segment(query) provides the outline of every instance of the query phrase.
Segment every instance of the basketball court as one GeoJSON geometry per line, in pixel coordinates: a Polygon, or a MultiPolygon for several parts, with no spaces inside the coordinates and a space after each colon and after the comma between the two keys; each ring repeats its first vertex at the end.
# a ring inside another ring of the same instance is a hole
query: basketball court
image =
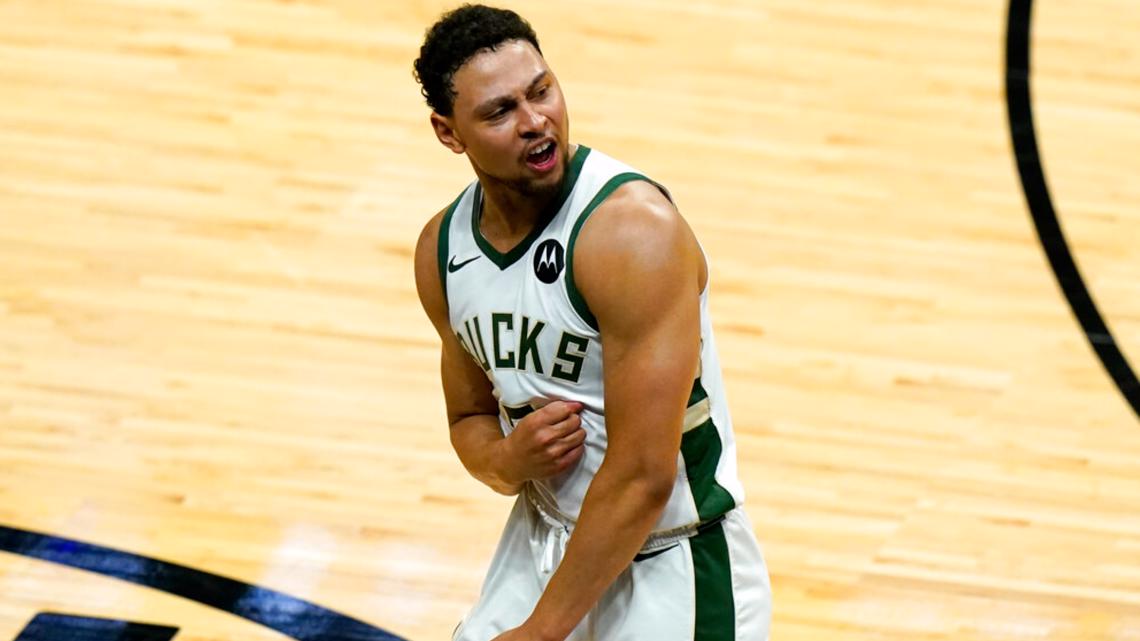
{"type": "MultiPolygon", "coordinates": [[[[1011,137],[1009,34],[1030,24],[1004,2],[851,0],[843,2],[577,0],[565,3],[504,2],[531,20],[568,99],[572,138],[628,162],[668,187],[711,258],[712,308],[751,516],[771,570],[774,595],[773,641],[952,640],[1140,641],[1140,425],[1127,375],[1140,369],[1140,18],[1132,0],[1032,3],[1030,92],[1036,148],[1063,237],[1037,233],[1048,212],[1026,194],[1011,137]],[[1081,279],[1056,277],[1044,247],[1068,251],[1081,279]],[[1109,333],[1083,329],[1091,304],[1109,333]],[[1083,287],[1091,296],[1075,313],[1066,296],[1083,287]],[[1122,357],[1107,367],[1092,344],[1122,357]]],[[[452,3],[345,0],[4,0],[0,10],[0,641],[63,640],[85,618],[156,625],[128,638],[112,624],[104,640],[446,639],[475,596],[511,502],[469,478],[450,449],[438,376],[438,340],[415,298],[411,254],[422,224],[473,178],[468,164],[436,143],[411,68],[425,28],[452,3]]]]}

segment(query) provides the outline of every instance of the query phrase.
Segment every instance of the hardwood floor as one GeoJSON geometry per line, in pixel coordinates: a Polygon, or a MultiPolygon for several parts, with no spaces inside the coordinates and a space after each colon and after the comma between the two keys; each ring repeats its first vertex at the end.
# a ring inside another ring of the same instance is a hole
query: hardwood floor
{"type": "MultiPolygon", "coordinates": [[[[85,541],[230,577],[330,608],[413,641],[444,640],[474,599],[510,502],[469,479],[449,448],[438,380],[437,341],[415,298],[410,255],[421,225],[471,180],[471,168],[436,143],[410,69],[424,30],[449,3],[364,1],[8,0],[0,2],[0,525],[85,541]]],[[[712,309],[733,412],[749,512],[767,556],[775,592],[773,640],[1139,640],[1140,625],[1140,424],[1088,345],[1044,257],[1018,180],[1004,104],[1006,4],[978,0],[833,2],[588,0],[569,3],[508,3],[530,18],[568,97],[574,139],[631,163],[668,186],[712,259],[712,309]]],[[[1086,282],[1125,355],[1140,363],[1140,15],[1128,0],[1034,5],[1032,90],[1040,149],[1057,212],[1086,282]]],[[[48,611],[180,626],[178,641],[282,639],[282,634],[175,596],[30,558],[0,553],[0,640],[15,639],[34,614],[48,611]]]]}

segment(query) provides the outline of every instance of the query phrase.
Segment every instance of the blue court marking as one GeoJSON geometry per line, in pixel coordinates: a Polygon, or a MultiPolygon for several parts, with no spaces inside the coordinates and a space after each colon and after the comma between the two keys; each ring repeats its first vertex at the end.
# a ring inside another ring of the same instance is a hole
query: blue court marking
{"type": "Polygon", "coordinates": [[[1059,283],[1092,348],[1124,398],[1140,419],[1140,382],[1107,326],[1083,280],[1066,240],[1049,192],[1042,165],[1034,126],[1030,88],[1030,65],[1032,0],[1009,0],[1006,51],[1006,96],[1011,137],[1023,189],[1039,239],[1059,283]]]}
{"type": "Polygon", "coordinates": [[[267,627],[299,641],[407,641],[391,633],[331,610],[279,592],[177,564],[75,540],[0,525],[0,550],[23,556],[82,570],[157,590],[194,601],[267,627]]]}
{"type": "Polygon", "coordinates": [[[179,628],[125,621],[75,616],[53,613],[42,613],[35,616],[14,641],[172,641],[179,628]]]}

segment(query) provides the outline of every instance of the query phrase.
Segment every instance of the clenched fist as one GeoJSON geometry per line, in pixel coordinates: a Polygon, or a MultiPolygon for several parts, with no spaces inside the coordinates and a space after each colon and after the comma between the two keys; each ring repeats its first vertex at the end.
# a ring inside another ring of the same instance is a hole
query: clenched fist
{"type": "Polygon", "coordinates": [[[577,463],[583,454],[586,433],[581,424],[580,412],[583,406],[580,402],[554,401],[518,420],[513,432],[507,436],[505,446],[508,460],[504,463],[511,476],[519,482],[545,479],[559,475],[577,463]]]}

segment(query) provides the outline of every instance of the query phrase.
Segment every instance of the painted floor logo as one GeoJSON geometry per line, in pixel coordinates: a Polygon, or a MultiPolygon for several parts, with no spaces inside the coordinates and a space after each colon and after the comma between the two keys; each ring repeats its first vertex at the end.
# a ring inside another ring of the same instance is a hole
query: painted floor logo
{"type": "MultiPolygon", "coordinates": [[[[150,588],[197,602],[274,630],[298,641],[407,641],[393,634],[342,614],[282,593],[188,567],[118,550],[54,536],[0,525],[0,551],[70,567],[150,588]]],[[[173,627],[67,616],[62,614],[40,613],[14,641],[169,641],[179,629],[173,627]]]]}

